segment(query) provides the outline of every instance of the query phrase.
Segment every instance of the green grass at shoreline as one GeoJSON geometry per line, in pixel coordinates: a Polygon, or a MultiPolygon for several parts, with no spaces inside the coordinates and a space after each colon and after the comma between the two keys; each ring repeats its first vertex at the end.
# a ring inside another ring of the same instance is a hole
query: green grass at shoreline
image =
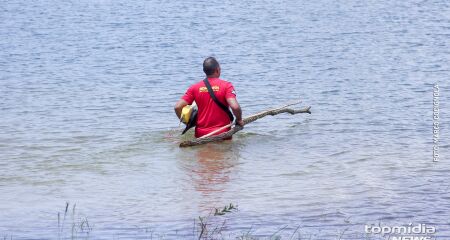
{"type": "MultiPolygon", "coordinates": [[[[299,240],[334,239],[338,240],[345,239],[358,239],[362,240],[369,239],[378,239],[368,235],[352,236],[347,233],[348,227],[336,233],[335,237],[329,238],[325,238],[316,234],[305,232],[300,225],[293,227],[286,225],[278,229],[272,233],[263,235],[254,233],[259,229],[255,229],[253,225],[244,231],[238,232],[234,232],[230,230],[232,227],[228,221],[227,216],[233,214],[238,211],[238,206],[230,203],[222,208],[213,208],[208,215],[195,218],[193,220],[192,234],[186,235],[179,235],[177,231],[170,233],[159,233],[154,231],[150,228],[136,228],[135,237],[139,239],[157,240],[176,239],[218,240],[234,239],[239,240],[299,240]]],[[[55,238],[59,240],[68,239],[96,239],[100,237],[95,235],[95,227],[86,216],[83,216],[78,213],[76,204],[71,205],[67,202],[63,212],[57,212],[57,232],[55,238]]],[[[5,240],[21,239],[21,236],[7,235],[3,235],[0,239],[5,240]]],[[[129,235],[121,237],[119,233],[108,239],[132,239],[129,235]]]]}

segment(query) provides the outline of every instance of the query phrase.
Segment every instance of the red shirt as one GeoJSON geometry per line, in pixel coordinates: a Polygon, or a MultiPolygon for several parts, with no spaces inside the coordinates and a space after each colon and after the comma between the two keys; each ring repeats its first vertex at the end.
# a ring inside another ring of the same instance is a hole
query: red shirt
{"type": "MultiPolygon", "coordinates": [[[[182,99],[184,100],[190,105],[195,99],[198,109],[197,124],[195,130],[195,137],[200,137],[209,133],[230,123],[230,120],[226,112],[217,105],[210,96],[203,80],[189,87],[182,99]]],[[[210,84],[217,99],[226,106],[228,106],[226,99],[229,98],[236,98],[234,87],[230,82],[217,78],[208,78],[210,84]]],[[[215,135],[228,131],[231,128],[227,128],[214,134],[215,135]]]]}

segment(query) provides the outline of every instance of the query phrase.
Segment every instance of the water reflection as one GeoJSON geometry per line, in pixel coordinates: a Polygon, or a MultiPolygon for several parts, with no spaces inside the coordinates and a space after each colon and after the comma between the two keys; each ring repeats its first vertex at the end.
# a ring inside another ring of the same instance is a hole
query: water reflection
{"type": "Polygon", "coordinates": [[[182,150],[182,157],[179,162],[182,169],[189,180],[189,185],[199,194],[200,203],[199,208],[202,210],[209,210],[214,207],[220,206],[223,192],[227,189],[228,184],[236,174],[236,168],[239,158],[239,146],[231,141],[227,141],[217,144],[209,144],[189,149],[182,150]]]}

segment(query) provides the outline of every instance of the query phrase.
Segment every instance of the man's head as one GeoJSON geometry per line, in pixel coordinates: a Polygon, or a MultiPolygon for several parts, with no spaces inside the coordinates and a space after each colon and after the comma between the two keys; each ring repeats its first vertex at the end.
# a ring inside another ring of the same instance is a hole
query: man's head
{"type": "Polygon", "coordinates": [[[203,70],[207,76],[218,77],[220,77],[220,70],[221,72],[220,66],[217,60],[213,57],[209,57],[205,59],[203,63],[203,70]]]}

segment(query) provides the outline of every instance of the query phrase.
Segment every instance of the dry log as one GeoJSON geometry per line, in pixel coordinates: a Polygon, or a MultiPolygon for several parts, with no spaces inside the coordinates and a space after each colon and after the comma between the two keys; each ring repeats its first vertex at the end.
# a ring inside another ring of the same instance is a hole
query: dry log
{"type": "MultiPolygon", "coordinates": [[[[310,107],[308,107],[301,109],[294,109],[287,107],[299,103],[298,101],[293,103],[288,104],[279,108],[271,109],[252,115],[243,119],[244,125],[252,122],[269,115],[273,116],[282,113],[298,114],[299,113],[307,113],[311,114],[310,107]]],[[[211,142],[221,141],[230,137],[237,132],[243,129],[243,126],[235,125],[232,129],[227,132],[216,135],[203,138],[199,138],[192,140],[187,141],[183,141],[179,146],[184,147],[194,146],[204,144],[211,142]]]]}

